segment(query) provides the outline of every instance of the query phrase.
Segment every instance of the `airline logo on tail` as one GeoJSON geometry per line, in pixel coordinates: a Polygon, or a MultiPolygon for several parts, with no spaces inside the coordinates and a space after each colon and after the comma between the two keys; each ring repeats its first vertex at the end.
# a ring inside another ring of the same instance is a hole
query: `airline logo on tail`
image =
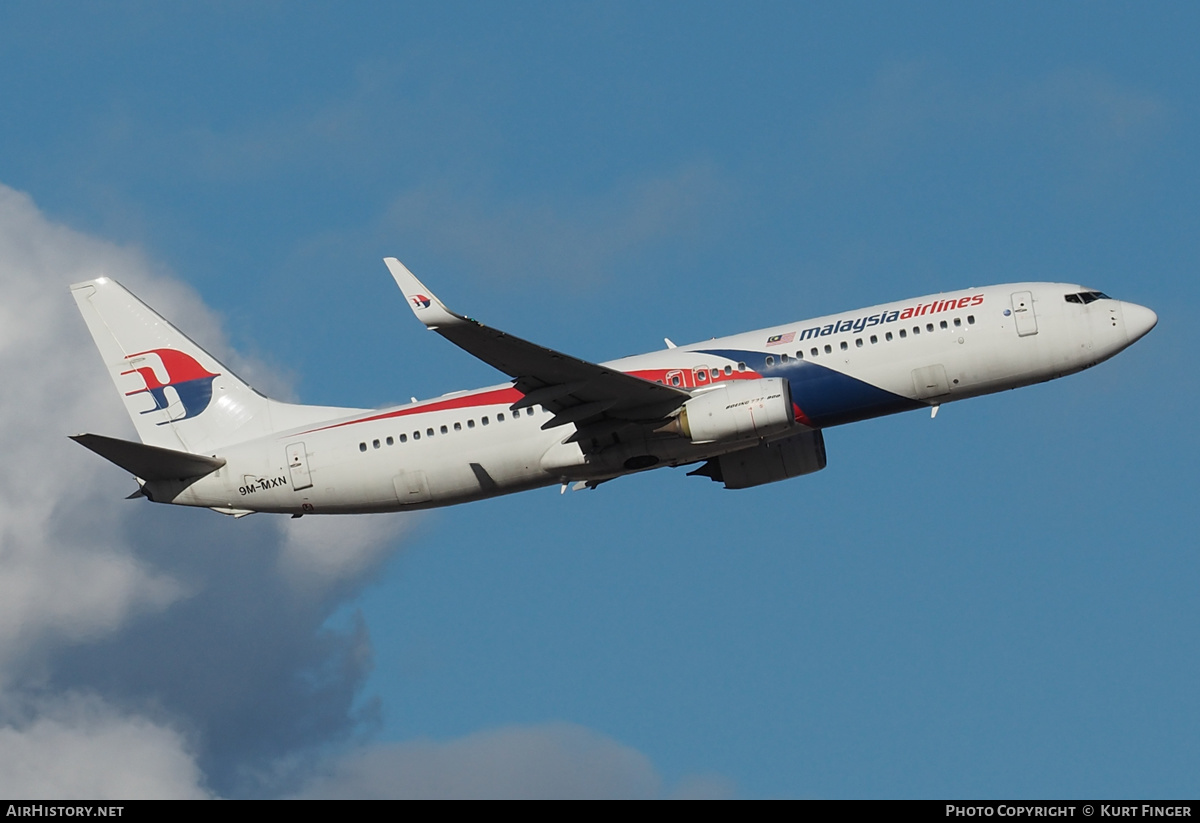
{"type": "Polygon", "coordinates": [[[428,308],[431,304],[431,299],[423,294],[417,294],[410,298],[411,301],[416,308],[421,309],[428,308]]]}
{"type": "Polygon", "coordinates": [[[176,350],[163,348],[150,350],[130,355],[125,358],[133,368],[120,374],[125,375],[138,374],[144,382],[145,388],[126,392],[126,396],[149,394],[156,407],[140,412],[144,414],[168,409],[172,403],[165,391],[168,387],[173,390],[184,413],[156,424],[161,425],[194,417],[202,413],[211,402],[213,380],[220,375],[207,372],[192,356],[176,350]],[[159,376],[166,376],[165,382],[159,376]]]}

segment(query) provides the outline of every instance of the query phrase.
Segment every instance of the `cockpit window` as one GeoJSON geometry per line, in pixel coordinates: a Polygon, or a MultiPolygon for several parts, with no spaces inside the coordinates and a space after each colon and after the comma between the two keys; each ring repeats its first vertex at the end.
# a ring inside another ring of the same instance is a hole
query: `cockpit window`
{"type": "Polygon", "coordinates": [[[1097,291],[1089,291],[1072,294],[1068,294],[1064,296],[1065,302],[1080,304],[1087,304],[1102,299],[1111,299],[1108,295],[1097,291]]]}

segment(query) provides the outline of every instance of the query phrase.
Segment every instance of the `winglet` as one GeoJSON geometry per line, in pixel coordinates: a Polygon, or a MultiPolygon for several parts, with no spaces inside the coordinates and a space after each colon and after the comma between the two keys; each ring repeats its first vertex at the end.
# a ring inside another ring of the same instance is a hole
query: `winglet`
{"type": "Polygon", "coordinates": [[[466,319],[452,312],[395,257],[387,257],[384,261],[417,318],[428,328],[435,329],[441,326],[452,325],[462,322],[466,319]]]}

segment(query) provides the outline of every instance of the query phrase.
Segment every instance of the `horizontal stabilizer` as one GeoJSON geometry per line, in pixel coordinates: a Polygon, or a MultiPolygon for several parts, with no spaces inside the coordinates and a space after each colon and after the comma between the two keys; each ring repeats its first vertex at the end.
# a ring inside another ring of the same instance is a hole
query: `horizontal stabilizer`
{"type": "Polygon", "coordinates": [[[198,478],[210,474],[226,464],[225,458],[210,457],[93,434],[79,434],[70,438],[144,481],[183,480],[198,478]]]}

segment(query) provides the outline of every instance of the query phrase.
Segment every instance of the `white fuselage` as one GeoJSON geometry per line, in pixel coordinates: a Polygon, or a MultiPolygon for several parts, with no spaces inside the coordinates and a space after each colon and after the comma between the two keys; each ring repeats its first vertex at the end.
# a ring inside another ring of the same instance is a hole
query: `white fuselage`
{"type": "MultiPolygon", "coordinates": [[[[732,380],[786,377],[796,412],[796,430],[821,428],[1037,383],[1086,369],[1116,354],[1151,329],[1156,319],[1149,309],[1107,298],[1068,302],[1067,295],[1093,294],[1074,284],[1017,283],[923,297],[648,353],[606,363],[606,367],[699,393],[732,380]]],[[[171,502],[235,512],[333,513],[378,512],[441,506],[571,481],[597,481],[656,466],[688,464],[749,447],[753,439],[697,444],[679,434],[651,433],[582,448],[569,440],[575,425],[541,428],[553,416],[541,407],[513,410],[522,393],[508,383],[291,429],[220,449],[226,465],[182,490],[171,502]]]]}

